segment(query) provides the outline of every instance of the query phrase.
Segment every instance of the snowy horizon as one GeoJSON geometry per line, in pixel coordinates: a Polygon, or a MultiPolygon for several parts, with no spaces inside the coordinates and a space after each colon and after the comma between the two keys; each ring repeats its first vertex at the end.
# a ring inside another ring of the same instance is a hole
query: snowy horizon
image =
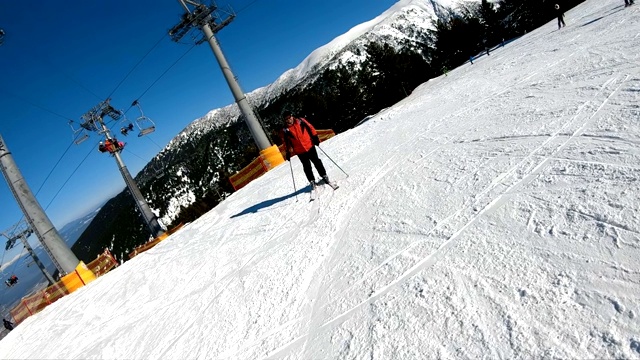
{"type": "MultiPolygon", "coordinates": [[[[435,18],[435,7],[450,7],[454,8],[458,6],[458,1],[452,0],[400,0],[384,12],[372,19],[354,26],[347,31],[311,52],[303,61],[293,68],[288,69],[270,84],[250,91],[247,95],[252,98],[260,98],[273,91],[296,84],[312,71],[314,67],[324,63],[342,51],[347,46],[365,34],[373,32],[376,27],[385,26],[387,30],[379,30],[383,32],[392,32],[394,37],[406,37],[393,28],[391,19],[399,14],[412,17],[412,25],[430,29],[433,28],[431,21],[435,18]],[[414,10],[420,8],[423,12],[418,13],[414,10]]],[[[354,54],[349,53],[342,56],[348,59],[360,58],[354,54]]],[[[208,112],[208,117],[213,117],[218,108],[208,112]]],[[[480,0],[461,0],[461,2],[476,2],[480,0]]],[[[232,107],[236,104],[232,104],[227,107],[232,107]]]]}
{"type": "Polygon", "coordinates": [[[309,202],[309,189],[298,158],[291,160],[296,192],[289,163],[280,166],[236,192],[205,215],[186,226],[156,246],[25,320],[0,341],[0,359],[313,359],[538,358],[640,358],[640,205],[640,116],[639,7],[624,8],[621,0],[588,0],[566,13],[566,27],[558,31],[554,20],[499,49],[421,85],[410,96],[361,125],[322,143],[321,147],[349,176],[319,151],[329,176],[341,186],[337,191],[321,186],[316,201],[309,202]]]}

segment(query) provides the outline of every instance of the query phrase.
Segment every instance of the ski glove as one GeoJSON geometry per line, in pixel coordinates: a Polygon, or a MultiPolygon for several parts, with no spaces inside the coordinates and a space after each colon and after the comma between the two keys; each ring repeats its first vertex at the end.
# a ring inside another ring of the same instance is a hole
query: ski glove
{"type": "Polygon", "coordinates": [[[313,145],[314,145],[318,146],[320,142],[318,135],[312,135],[311,138],[313,145]]]}

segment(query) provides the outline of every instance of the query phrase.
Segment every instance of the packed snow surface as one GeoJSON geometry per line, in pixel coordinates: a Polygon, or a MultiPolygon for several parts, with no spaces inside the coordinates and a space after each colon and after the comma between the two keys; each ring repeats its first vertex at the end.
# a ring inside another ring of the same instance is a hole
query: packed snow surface
{"type": "Polygon", "coordinates": [[[623,0],[589,0],[566,14],[566,27],[558,31],[555,21],[417,88],[411,96],[355,128],[321,144],[321,159],[340,188],[320,187],[317,200],[309,202],[309,190],[298,159],[292,159],[295,188],[289,164],[282,165],[237,192],[213,210],[148,251],[28,319],[0,341],[0,359],[250,359],[273,358],[307,359],[546,358],[640,358],[640,73],[640,7],[623,8],[623,0]],[[342,172],[322,151],[350,175],[342,172]]]}

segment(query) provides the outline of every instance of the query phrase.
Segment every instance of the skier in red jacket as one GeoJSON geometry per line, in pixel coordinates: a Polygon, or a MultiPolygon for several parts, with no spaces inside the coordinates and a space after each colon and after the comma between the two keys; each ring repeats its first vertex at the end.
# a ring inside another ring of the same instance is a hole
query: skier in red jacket
{"type": "Polygon", "coordinates": [[[291,112],[284,112],[284,116],[285,125],[280,134],[282,140],[285,145],[286,155],[286,160],[289,161],[291,157],[297,155],[301,162],[306,176],[314,191],[317,187],[314,174],[311,166],[312,162],[320,176],[324,179],[325,183],[331,184],[322,162],[319,158],[314,145],[319,145],[319,138],[316,130],[306,119],[294,117],[291,112]]]}

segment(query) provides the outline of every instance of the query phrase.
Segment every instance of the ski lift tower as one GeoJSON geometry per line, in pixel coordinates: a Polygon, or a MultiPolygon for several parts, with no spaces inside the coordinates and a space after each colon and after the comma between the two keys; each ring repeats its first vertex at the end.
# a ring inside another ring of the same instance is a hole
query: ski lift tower
{"type": "Polygon", "coordinates": [[[196,29],[200,29],[205,37],[197,36],[196,44],[208,41],[238,106],[243,115],[255,142],[260,150],[260,154],[269,169],[273,168],[285,161],[277,146],[271,144],[239,84],[228,63],[222,51],[215,34],[227,25],[235,18],[235,14],[229,10],[227,18],[223,20],[217,13],[217,6],[213,4],[208,6],[193,0],[178,0],[185,11],[179,23],[168,31],[173,41],[178,42],[186,35],[196,29]]]}
{"type": "MultiPolygon", "coordinates": [[[[134,198],[136,205],[141,213],[153,237],[156,238],[164,234],[165,232],[154,213],[153,213],[124,163],[120,155],[122,147],[117,147],[112,151],[108,151],[114,156],[129,191],[134,198]]],[[[105,124],[104,118],[107,116],[114,120],[118,120],[122,117],[123,112],[114,108],[110,105],[110,99],[103,101],[90,110],[81,117],[83,121],[80,126],[83,130],[96,132],[105,136],[105,140],[116,144],[117,140],[112,135],[109,129],[105,124]]]]}
{"type": "Polygon", "coordinates": [[[86,267],[73,253],[63,240],[58,232],[38,202],[24,179],[3,139],[0,134],[0,168],[5,178],[8,185],[31,228],[35,233],[44,248],[51,257],[59,272],[64,275],[72,273],[78,269],[86,267]]]}
{"type": "MultiPolygon", "coordinates": [[[[55,282],[54,278],[50,275],[27,241],[28,236],[33,235],[33,230],[25,221],[21,221],[1,234],[2,235],[7,238],[7,241],[5,250],[9,250],[15,246],[17,240],[20,239],[35,263],[48,281],[50,286],[54,284],[55,282]]],[[[54,259],[53,256],[50,258],[54,259]]]]}
{"type": "MultiPolygon", "coordinates": [[[[53,262],[61,275],[67,275],[74,272],[79,275],[81,279],[91,281],[96,278],[87,268],[83,262],[79,260],[63,240],[58,232],[36,199],[33,193],[24,179],[1,135],[0,136],[0,169],[7,183],[30,227],[34,232],[44,248],[50,256],[53,262]]],[[[0,46],[4,37],[5,32],[0,28],[0,46]]]]}

